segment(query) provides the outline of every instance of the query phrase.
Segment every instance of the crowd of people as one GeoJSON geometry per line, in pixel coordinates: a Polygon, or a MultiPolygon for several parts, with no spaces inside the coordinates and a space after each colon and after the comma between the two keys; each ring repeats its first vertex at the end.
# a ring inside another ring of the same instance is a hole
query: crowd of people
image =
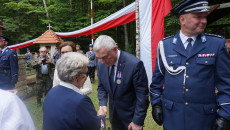
{"type": "MultiPolygon", "coordinates": [[[[204,33],[207,23],[207,17],[210,12],[210,8],[208,5],[208,0],[185,0],[172,9],[171,11],[178,16],[181,27],[177,34],[163,39],[159,43],[157,51],[157,57],[151,83],[149,88],[144,63],[133,55],[118,48],[118,44],[114,41],[112,37],[105,35],[101,35],[95,40],[94,44],[89,44],[89,51],[85,53],[80,49],[80,45],[76,45],[70,41],[63,42],[56,50],[51,59],[47,54],[48,50],[44,46],[39,49],[40,55],[32,60],[29,48],[26,54],[28,58],[26,62],[31,62],[31,66],[35,67],[37,74],[37,107],[43,106],[43,130],[64,130],[68,129],[97,130],[106,128],[105,120],[107,115],[111,124],[112,130],[142,130],[144,126],[144,121],[150,103],[152,107],[152,116],[154,120],[158,125],[163,125],[164,130],[230,130],[230,57],[227,52],[225,44],[225,38],[216,35],[204,33]],[[87,95],[92,92],[92,83],[95,83],[95,68],[97,68],[99,109],[96,111],[91,100],[87,95]],[[45,98],[44,103],[40,102],[44,92],[45,98]],[[54,69],[54,77],[52,80],[52,66],[54,69]]],[[[15,83],[17,82],[18,74],[17,53],[7,47],[9,38],[1,34],[0,41],[0,89],[0,112],[0,129],[7,130],[35,130],[33,122],[25,106],[22,102],[16,95],[15,83]]],[[[6,28],[0,23],[1,30],[6,28]]]]}

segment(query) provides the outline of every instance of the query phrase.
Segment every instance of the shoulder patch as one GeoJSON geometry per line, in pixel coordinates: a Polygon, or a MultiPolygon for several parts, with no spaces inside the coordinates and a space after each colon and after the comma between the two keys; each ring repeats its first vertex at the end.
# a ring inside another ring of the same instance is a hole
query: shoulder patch
{"type": "Polygon", "coordinates": [[[205,35],[210,36],[222,38],[225,38],[223,36],[212,34],[205,33],[205,35]]]}
{"type": "Polygon", "coordinates": [[[162,41],[170,38],[175,36],[176,35],[172,35],[167,37],[166,37],[162,39],[162,41]]]}

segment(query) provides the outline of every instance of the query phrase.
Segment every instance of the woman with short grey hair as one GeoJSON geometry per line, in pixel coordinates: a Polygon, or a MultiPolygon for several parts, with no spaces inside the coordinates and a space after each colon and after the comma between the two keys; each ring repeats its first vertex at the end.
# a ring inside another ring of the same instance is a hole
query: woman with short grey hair
{"type": "Polygon", "coordinates": [[[87,57],[79,53],[75,52],[68,52],[61,57],[56,64],[58,75],[61,80],[59,85],[51,89],[46,96],[43,107],[43,130],[49,130],[53,129],[56,130],[60,129],[67,130],[65,129],[95,130],[99,130],[100,128],[104,128],[105,124],[104,125],[105,119],[105,114],[103,111],[99,111],[97,117],[97,113],[91,100],[88,96],[84,95],[80,90],[86,80],[87,76],[87,65],[89,61],[87,57]]]}
{"type": "Polygon", "coordinates": [[[83,67],[87,65],[89,61],[87,57],[81,55],[81,54],[73,52],[67,52],[71,54],[66,55],[65,58],[59,59],[61,60],[57,62],[57,67],[58,75],[60,79],[61,80],[65,82],[71,83],[73,80],[73,76],[76,75],[81,75],[83,72],[83,67]]]}
{"type": "MultiPolygon", "coordinates": [[[[74,43],[70,41],[66,41],[59,45],[60,52],[61,56],[68,52],[76,52],[76,48],[74,47],[76,47],[74,43]]],[[[86,81],[82,88],[81,89],[82,93],[85,95],[87,95],[91,93],[92,91],[92,87],[91,82],[89,76],[88,76],[86,81]]],[[[59,86],[60,81],[59,77],[57,73],[57,68],[55,67],[53,82],[53,87],[57,86],[58,84],[59,86]]]]}

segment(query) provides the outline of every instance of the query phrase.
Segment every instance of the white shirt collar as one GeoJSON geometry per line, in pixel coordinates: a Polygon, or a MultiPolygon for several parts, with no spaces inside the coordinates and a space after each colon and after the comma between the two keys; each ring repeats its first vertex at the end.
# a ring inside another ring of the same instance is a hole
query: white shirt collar
{"type": "Polygon", "coordinates": [[[190,37],[187,36],[183,34],[181,30],[180,29],[180,34],[179,35],[182,42],[185,48],[187,48],[188,43],[187,40],[188,38],[192,38],[194,40],[191,42],[192,46],[193,46],[196,39],[198,35],[197,35],[190,37]]]}
{"type": "Polygon", "coordinates": [[[82,95],[84,95],[79,88],[78,88],[72,84],[62,81],[60,81],[60,85],[64,86],[65,87],[73,90],[78,93],[82,95]]]}
{"type": "Polygon", "coordinates": [[[6,51],[5,50],[9,47],[6,47],[0,51],[2,51],[2,53],[6,51]]]}

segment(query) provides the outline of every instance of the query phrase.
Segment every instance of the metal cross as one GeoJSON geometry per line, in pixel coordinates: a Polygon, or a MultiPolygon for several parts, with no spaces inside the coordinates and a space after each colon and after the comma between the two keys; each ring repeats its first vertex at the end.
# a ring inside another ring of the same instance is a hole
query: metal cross
{"type": "Polygon", "coordinates": [[[49,27],[48,25],[47,28],[48,26],[50,31],[52,26],[51,27],[49,23],[49,27]]]}

